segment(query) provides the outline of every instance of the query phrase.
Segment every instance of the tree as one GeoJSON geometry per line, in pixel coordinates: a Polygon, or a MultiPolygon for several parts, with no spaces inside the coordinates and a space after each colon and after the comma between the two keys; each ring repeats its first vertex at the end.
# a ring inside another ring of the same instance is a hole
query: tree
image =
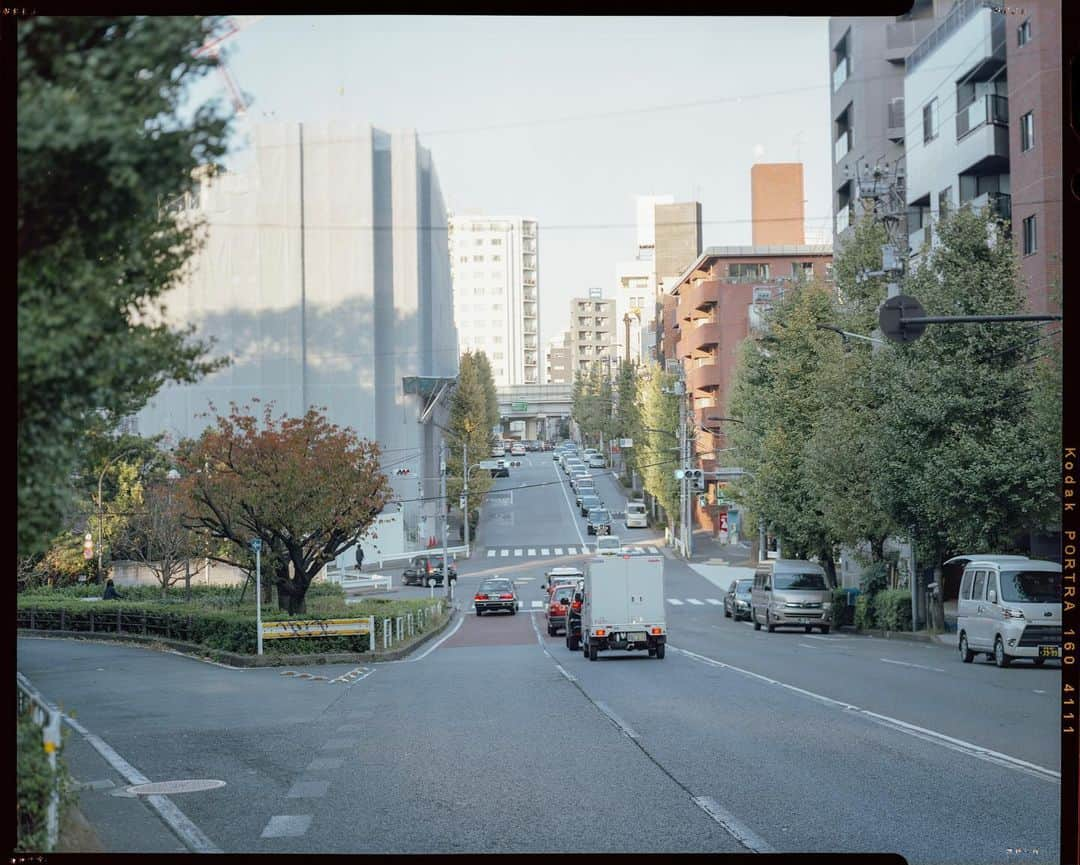
{"type": "Polygon", "coordinates": [[[628,438],[634,441],[634,445],[629,449],[622,451],[627,476],[632,477],[633,472],[639,471],[639,453],[641,433],[641,410],[638,393],[640,380],[637,366],[624,360],[619,366],[616,389],[615,428],[615,435],[621,438],[628,438]]]}
{"type": "Polygon", "coordinates": [[[125,557],[146,567],[153,573],[161,589],[162,597],[167,596],[168,589],[186,574],[190,580],[190,559],[200,554],[200,545],[197,538],[187,525],[185,502],[173,479],[152,483],[136,497],[134,509],[127,518],[117,543],[118,550],[122,550],[125,557]]]}
{"type": "Polygon", "coordinates": [[[272,404],[265,407],[260,428],[259,418],[233,405],[228,416],[221,417],[195,441],[184,441],[178,451],[184,492],[192,502],[189,525],[210,538],[226,540],[240,548],[235,554],[244,559],[251,539],[260,538],[264,544],[263,561],[277,590],[280,607],[291,614],[305,612],[305,594],[312,580],[330,560],[356,544],[393,496],[387,477],[379,469],[379,447],[375,442],[358,437],[354,431],[330,423],[322,412],[311,408],[303,418],[273,417],[272,404]]]}
{"type": "Polygon", "coordinates": [[[501,425],[501,413],[499,408],[497,391],[489,359],[483,351],[478,351],[473,354],[473,359],[476,366],[477,374],[486,398],[486,423],[490,441],[490,435],[493,429],[501,425]]]}
{"type": "MultiPolygon", "coordinates": [[[[450,502],[456,501],[462,493],[464,472],[468,467],[463,465],[464,446],[468,446],[468,463],[474,465],[490,457],[491,427],[487,424],[488,410],[488,391],[482,377],[483,367],[474,353],[466,352],[460,358],[458,380],[450,400],[447,475],[447,495],[450,502]]],[[[492,485],[491,474],[480,471],[469,476],[470,509],[475,508],[492,485]]]]}
{"type": "Polygon", "coordinates": [[[638,455],[638,468],[642,475],[646,491],[657,500],[667,513],[669,522],[673,525],[677,522],[679,511],[679,481],[675,479],[674,470],[679,465],[678,444],[680,397],[672,392],[676,377],[661,370],[658,365],[651,363],[644,370],[641,390],[643,431],[642,440],[638,455]]]}
{"type": "Polygon", "coordinates": [[[160,296],[176,283],[198,242],[198,227],[161,212],[159,204],[190,188],[192,170],[223,155],[228,124],[214,105],[201,107],[188,120],[179,113],[187,88],[213,68],[216,59],[191,55],[220,26],[217,18],[138,16],[112,17],[30,17],[17,25],[17,72],[18,416],[18,551],[23,555],[43,550],[60,528],[83,432],[91,425],[114,426],[117,419],[139,410],[166,381],[191,382],[217,366],[202,359],[208,346],[189,339],[191,331],[174,331],[161,321],[160,296]]]}
{"type": "MultiPolygon", "coordinates": [[[[1022,351],[1033,335],[1029,324],[931,324],[917,342],[893,345],[878,354],[877,381],[884,395],[878,417],[882,458],[877,493],[898,525],[913,528],[922,562],[939,562],[948,554],[976,550],[1017,551],[1019,533],[1036,525],[1059,501],[1060,458],[1038,442],[1036,377],[1022,351]]],[[[936,245],[906,282],[905,293],[918,298],[929,315],[1008,314],[1021,311],[1024,301],[1015,253],[1000,225],[964,208],[936,225],[936,245]]]]}

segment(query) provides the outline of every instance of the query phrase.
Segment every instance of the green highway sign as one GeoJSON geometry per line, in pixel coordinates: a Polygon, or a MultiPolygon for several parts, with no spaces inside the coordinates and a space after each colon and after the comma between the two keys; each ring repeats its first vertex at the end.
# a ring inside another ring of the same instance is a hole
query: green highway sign
{"type": "Polygon", "coordinates": [[[517,412],[524,412],[528,410],[528,403],[521,401],[519,402],[512,402],[512,411],[517,412]]]}

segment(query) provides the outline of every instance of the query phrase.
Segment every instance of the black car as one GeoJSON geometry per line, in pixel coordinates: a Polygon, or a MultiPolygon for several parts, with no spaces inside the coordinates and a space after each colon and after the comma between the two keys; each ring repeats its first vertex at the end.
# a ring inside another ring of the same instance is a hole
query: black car
{"type": "Polygon", "coordinates": [[[489,578],[482,582],[474,595],[474,605],[477,616],[496,610],[510,611],[511,615],[517,614],[518,600],[512,581],[505,578],[489,578]]]}
{"type": "Polygon", "coordinates": [[[592,494],[584,494],[580,500],[580,508],[582,517],[587,517],[590,510],[603,507],[603,503],[599,496],[592,494]]]}
{"type": "Polygon", "coordinates": [[[510,477],[509,466],[505,460],[499,459],[497,462],[497,467],[490,469],[490,475],[492,478],[503,477],[510,477]]]}
{"type": "Polygon", "coordinates": [[[745,618],[749,620],[750,616],[750,608],[751,590],[753,583],[753,578],[747,579],[733,580],[724,598],[724,617],[733,617],[735,621],[745,618]]]}
{"type": "MultiPolygon", "coordinates": [[[[441,555],[422,555],[413,558],[402,574],[403,585],[443,586],[444,581],[442,567],[443,560],[441,555]]],[[[457,583],[457,571],[450,563],[448,569],[450,583],[457,583]]]]}
{"type": "Polygon", "coordinates": [[[587,519],[587,533],[593,535],[609,535],[611,531],[612,520],[609,512],[603,508],[594,508],[589,511],[587,519]]]}

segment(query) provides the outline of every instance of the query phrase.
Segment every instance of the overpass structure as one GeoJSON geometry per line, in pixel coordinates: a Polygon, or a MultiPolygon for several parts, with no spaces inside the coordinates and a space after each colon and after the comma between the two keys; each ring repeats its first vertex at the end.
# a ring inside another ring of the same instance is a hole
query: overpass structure
{"type": "Polygon", "coordinates": [[[548,385],[524,384],[496,388],[504,437],[525,439],[550,439],[558,434],[559,423],[571,416],[571,384],[548,385]]]}

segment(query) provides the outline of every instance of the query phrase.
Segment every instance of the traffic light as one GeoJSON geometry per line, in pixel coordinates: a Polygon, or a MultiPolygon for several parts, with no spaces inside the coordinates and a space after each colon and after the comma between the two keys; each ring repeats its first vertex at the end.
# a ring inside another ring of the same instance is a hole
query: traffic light
{"type": "Polygon", "coordinates": [[[698,496],[698,501],[699,507],[704,508],[708,505],[707,497],[704,493],[698,496]]]}
{"type": "Polygon", "coordinates": [[[705,487],[704,476],[704,472],[700,469],[687,469],[685,473],[686,478],[692,483],[692,489],[696,491],[704,491],[705,487]]]}

